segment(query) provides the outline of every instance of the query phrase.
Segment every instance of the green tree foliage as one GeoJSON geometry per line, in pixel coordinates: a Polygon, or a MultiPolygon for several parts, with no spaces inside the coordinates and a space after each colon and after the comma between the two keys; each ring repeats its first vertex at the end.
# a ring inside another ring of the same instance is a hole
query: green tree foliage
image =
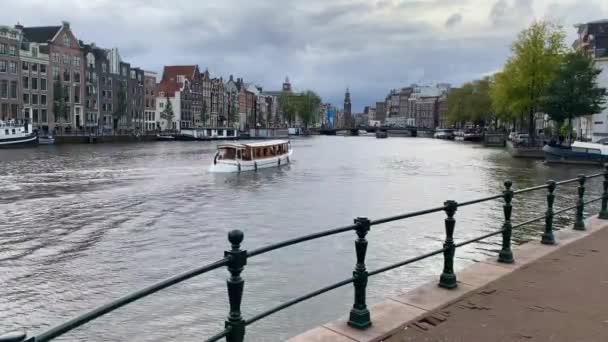
{"type": "Polygon", "coordinates": [[[279,97],[279,103],[280,109],[284,118],[290,125],[295,119],[297,110],[296,106],[296,102],[294,98],[294,95],[289,93],[283,92],[279,97]]]}
{"type": "Polygon", "coordinates": [[[460,88],[452,90],[448,96],[448,109],[447,116],[450,124],[471,122],[477,125],[484,126],[494,119],[494,112],[492,106],[492,101],[490,95],[490,78],[484,78],[484,79],[471,82],[465,84],[460,88]]]}
{"type": "Polygon", "coordinates": [[[560,127],[565,120],[571,125],[572,118],[601,112],[604,108],[603,106],[606,102],[606,89],[598,87],[597,82],[597,78],[602,71],[595,67],[593,59],[581,51],[574,51],[566,54],[556,76],[550,84],[543,100],[543,108],[553,121],[555,121],[560,127]]]}
{"type": "Polygon", "coordinates": [[[527,119],[530,136],[535,137],[534,114],[542,109],[542,101],[547,89],[557,74],[565,49],[565,34],[562,28],[548,22],[540,21],[534,23],[527,29],[521,32],[512,47],[512,55],[508,60],[502,72],[496,76],[491,93],[493,104],[497,112],[504,119],[511,119],[518,118],[527,119]]]}
{"type": "Polygon", "coordinates": [[[301,94],[301,98],[298,103],[299,107],[297,111],[306,129],[310,124],[314,124],[318,118],[319,110],[322,100],[314,91],[308,90],[301,94]]]}
{"type": "Polygon", "coordinates": [[[164,110],[162,111],[160,116],[161,118],[162,119],[167,121],[167,127],[170,131],[172,129],[172,125],[174,118],[174,114],[171,101],[168,95],[166,97],[166,102],[164,110]]]}

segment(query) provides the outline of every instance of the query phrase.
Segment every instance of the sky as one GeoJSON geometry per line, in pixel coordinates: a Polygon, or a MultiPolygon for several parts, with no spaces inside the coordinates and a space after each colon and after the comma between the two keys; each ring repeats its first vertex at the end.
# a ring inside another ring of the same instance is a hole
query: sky
{"type": "Polygon", "coordinates": [[[26,26],[59,25],[63,19],[69,22],[77,38],[107,48],[117,47],[125,61],[148,70],[161,72],[163,65],[198,64],[202,70],[208,68],[212,76],[228,78],[231,74],[260,85],[267,90],[278,90],[287,75],[295,90],[313,89],[326,101],[341,107],[346,87],[350,89],[355,112],[384,99],[390,89],[406,86],[412,83],[429,84],[448,82],[456,86],[499,70],[510,53],[510,45],[519,32],[535,20],[548,19],[562,24],[568,33],[568,45],[575,37],[574,24],[608,18],[608,0],[297,0],[18,0],[0,0],[0,24],[13,25],[18,22],[26,26]]]}

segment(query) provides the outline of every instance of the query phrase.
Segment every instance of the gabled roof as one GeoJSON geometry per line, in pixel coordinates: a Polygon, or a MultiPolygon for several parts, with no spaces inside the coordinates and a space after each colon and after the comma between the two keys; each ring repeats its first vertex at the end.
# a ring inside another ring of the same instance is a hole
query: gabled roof
{"type": "Polygon", "coordinates": [[[180,65],[178,66],[165,66],[163,72],[163,80],[172,78],[177,81],[177,75],[184,75],[190,81],[192,81],[196,74],[198,67],[195,65],[180,65]]]}
{"type": "Polygon", "coordinates": [[[22,31],[26,39],[31,42],[45,43],[53,39],[57,33],[61,30],[62,26],[44,26],[40,27],[24,27],[22,31]]]}

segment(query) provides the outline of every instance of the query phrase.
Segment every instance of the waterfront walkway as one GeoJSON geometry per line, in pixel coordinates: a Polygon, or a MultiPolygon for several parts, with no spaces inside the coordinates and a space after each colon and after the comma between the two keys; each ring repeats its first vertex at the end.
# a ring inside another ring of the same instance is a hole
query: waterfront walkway
{"type": "Polygon", "coordinates": [[[562,247],[510,273],[499,279],[468,294],[451,304],[424,316],[386,340],[392,342],[417,341],[465,342],[508,341],[577,341],[581,342],[608,341],[608,229],[602,229],[562,247]]]}

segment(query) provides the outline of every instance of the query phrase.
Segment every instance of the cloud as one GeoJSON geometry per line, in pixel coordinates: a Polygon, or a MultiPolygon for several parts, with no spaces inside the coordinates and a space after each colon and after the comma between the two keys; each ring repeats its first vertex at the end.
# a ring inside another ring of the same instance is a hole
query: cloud
{"type": "Polygon", "coordinates": [[[231,74],[262,85],[266,89],[280,89],[285,76],[289,76],[295,89],[315,89],[324,99],[337,105],[342,104],[345,87],[350,85],[355,111],[383,99],[391,88],[402,87],[413,82],[428,83],[445,81],[459,84],[500,68],[510,53],[509,47],[519,31],[536,18],[557,17],[570,32],[573,23],[605,18],[608,8],[604,0],[589,0],[581,7],[576,0],[309,0],[264,0],[256,1],[234,0],[124,0],[120,1],[108,0],[23,0],[2,2],[0,24],[14,25],[18,20],[26,26],[57,25],[63,20],[69,20],[77,38],[108,48],[118,47],[123,58],[134,65],[158,72],[167,64],[199,64],[202,70],[208,67],[213,76],[227,77],[231,74]]]}
{"type": "Polygon", "coordinates": [[[446,20],[445,25],[448,29],[449,28],[453,27],[463,21],[463,16],[459,13],[454,13],[446,20]]]}

